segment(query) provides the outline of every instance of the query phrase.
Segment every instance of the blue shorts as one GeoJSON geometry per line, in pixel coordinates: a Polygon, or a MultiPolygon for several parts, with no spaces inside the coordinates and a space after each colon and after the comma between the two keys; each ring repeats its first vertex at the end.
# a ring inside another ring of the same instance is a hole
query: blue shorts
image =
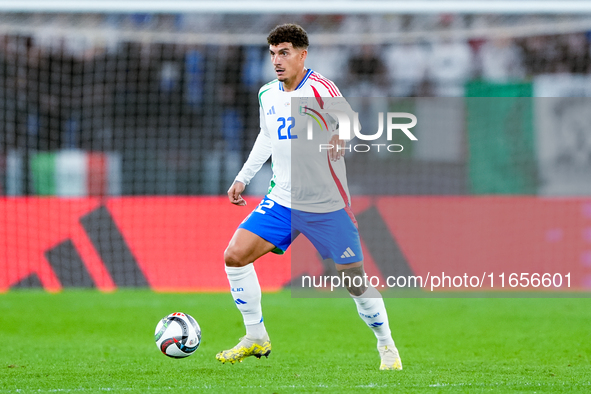
{"type": "Polygon", "coordinates": [[[325,213],[313,213],[287,208],[266,197],[261,202],[244,220],[239,227],[247,230],[272,243],[276,248],[273,253],[283,254],[294,240],[300,233],[308,238],[320,254],[323,259],[331,259],[338,264],[347,264],[362,261],[363,257],[359,235],[356,224],[346,209],[325,213]]]}

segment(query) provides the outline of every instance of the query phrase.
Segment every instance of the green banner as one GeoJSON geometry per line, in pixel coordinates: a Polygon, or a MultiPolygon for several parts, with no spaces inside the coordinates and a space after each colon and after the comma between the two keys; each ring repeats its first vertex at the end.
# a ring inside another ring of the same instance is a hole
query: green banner
{"type": "Polygon", "coordinates": [[[34,193],[37,195],[47,196],[56,195],[56,179],[55,175],[56,169],[56,153],[50,152],[41,152],[32,155],[30,162],[34,193]]]}
{"type": "Polygon", "coordinates": [[[466,89],[466,101],[469,156],[469,182],[471,194],[537,194],[538,182],[537,164],[535,152],[532,87],[531,83],[498,84],[483,82],[471,82],[466,89]]]}

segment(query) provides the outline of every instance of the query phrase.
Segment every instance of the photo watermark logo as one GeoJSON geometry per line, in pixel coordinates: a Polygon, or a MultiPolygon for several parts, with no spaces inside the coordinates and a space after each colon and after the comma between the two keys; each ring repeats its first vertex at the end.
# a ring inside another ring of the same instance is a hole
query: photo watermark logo
{"type": "MultiPolygon", "coordinates": [[[[386,137],[387,141],[392,141],[395,130],[403,132],[411,141],[418,141],[417,137],[409,130],[417,125],[417,119],[415,115],[405,112],[387,112],[385,117],[383,112],[378,112],[378,130],[373,134],[365,134],[361,133],[361,127],[358,120],[359,114],[355,112],[350,112],[353,116],[353,121],[351,121],[350,116],[347,112],[336,110],[330,110],[324,109],[324,114],[329,116],[336,120],[338,127],[339,140],[349,141],[354,137],[364,141],[375,141],[382,137],[384,130],[384,117],[386,120],[386,137]],[[402,119],[409,119],[410,123],[394,123],[394,119],[402,119]],[[350,132],[353,128],[353,134],[350,132]]],[[[401,144],[365,143],[360,143],[344,146],[336,145],[337,151],[341,150],[352,151],[363,153],[374,149],[379,152],[381,148],[393,153],[401,152],[404,148],[401,144]]],[[[304,107],[304,113],[310,116],[307,125],[307,140],[313,140],[313,118],[320,126],[322,130],[323,126],[328,130],[328,123],[321,113],[309,107],[304,107]],[[308,113],[309,110],[313,114],[308,113]]],[[[319,144],[319,151],[335,149],[335,145],[330,144],[319,144]]]]}

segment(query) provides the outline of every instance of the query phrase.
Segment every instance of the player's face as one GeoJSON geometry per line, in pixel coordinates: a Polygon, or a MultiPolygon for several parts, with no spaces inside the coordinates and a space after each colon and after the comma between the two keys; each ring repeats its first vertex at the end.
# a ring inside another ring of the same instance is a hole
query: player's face
{"type": "Polygon", "coordinates": [[[301,73],[304,68],[304,61],[308,51],[305,49],[294,48],[291,43],[281,43],[277,45],[270,45],[269,49],[272,63],[276,74],[279,81],[283,82],[287,82],[296,78],[299,73],[301,73]]]}

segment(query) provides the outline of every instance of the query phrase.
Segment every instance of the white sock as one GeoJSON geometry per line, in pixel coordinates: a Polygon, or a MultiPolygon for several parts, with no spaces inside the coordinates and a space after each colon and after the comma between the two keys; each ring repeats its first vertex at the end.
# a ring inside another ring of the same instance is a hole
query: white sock
{"type": "Polygon", "coordinates": [[[249,264],[242,267],[225,267],[226,272],[231,288],[231,292],[235,302],[242,315],[246,329],[246,334],[251,338],[259,339],[264,337],[267,333],[263,322],[261,302],[261,288],[253,264],[249,264]]]}
{"type": "Polygon", "coordinates": [[[378,342],[378,347],[390,345],[395,345],[391,335],[387,313],[382,296],[374,287],[368,287],[365,293],[360,296],[352,296],[352,297],[356,304],[359,315],[364,322],[373,330],[378,342]]]}

